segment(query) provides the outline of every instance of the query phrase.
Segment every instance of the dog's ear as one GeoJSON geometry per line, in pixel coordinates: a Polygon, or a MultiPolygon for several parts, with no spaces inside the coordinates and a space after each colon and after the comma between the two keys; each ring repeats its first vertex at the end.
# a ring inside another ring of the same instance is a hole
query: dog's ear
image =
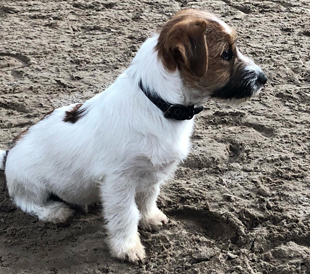
{"type": "Polygon", "coordinates": [[[206,73],[208,65],[208,50],[207,46],[205,32],[206,34],[206,23],[202,20],[197,21],[187,25],[184,30],[184,34],[178,37],[175,45],[171,49],[172,53],[177,64],[184,63],[187,68],[196,76],[201,77],[206,73]]]}
{"type": "Polygon", "coordinates": [[[202,77],[206,73],[208,66],[208,50],[206,40],[206,21],[202,19],[198,19],[194,21],[190,21],[184,20],[170,25],[168,24],[164,27],[159,37],[156,48],[161,56],[166,67],[170,70],[174,70],[178,67],[180,70],[185,66],[192,74],[198,77],[202,77]]]}

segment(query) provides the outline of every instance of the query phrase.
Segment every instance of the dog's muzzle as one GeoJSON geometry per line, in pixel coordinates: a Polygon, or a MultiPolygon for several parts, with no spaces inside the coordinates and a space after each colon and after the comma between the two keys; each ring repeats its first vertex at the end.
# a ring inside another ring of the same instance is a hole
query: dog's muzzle
{"type": "Polygon", "coordinates": [[[246,67],[240,70],[231,76],[230,81],[226,85],[219,89],[213,92],[211,96],[215,98],[224,99],[240,99],[249,98],[258,93],[267,82],[267,77],[257,65],[251,65],[253,66],[246,67]]]}

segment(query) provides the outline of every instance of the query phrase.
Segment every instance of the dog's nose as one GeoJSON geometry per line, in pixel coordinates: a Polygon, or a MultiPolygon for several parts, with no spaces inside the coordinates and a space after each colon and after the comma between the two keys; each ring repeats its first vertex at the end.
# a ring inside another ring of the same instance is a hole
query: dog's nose
{"type": "Polygon", "coordinates": [[[257,78],[257,83],[261,85],[265,85],[267,81],[267,78],[265,74],[261,72],[260,72],[257,78]]]}

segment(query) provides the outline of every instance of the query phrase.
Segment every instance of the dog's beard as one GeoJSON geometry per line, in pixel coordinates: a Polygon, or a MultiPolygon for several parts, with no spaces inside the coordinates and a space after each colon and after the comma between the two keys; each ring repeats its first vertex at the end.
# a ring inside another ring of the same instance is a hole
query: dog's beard
{"type": "Polygon", "coordinates": [[[221,88],[217,90],[212,93],[211,97],[215,99],[226,100],[234,100],[243,102],[255,95],[256,95],[261,91],[262,87],[257,81],[257,74],[253,71],[243,70],[243,71],[233,76],[227,84],[221,88]]]}

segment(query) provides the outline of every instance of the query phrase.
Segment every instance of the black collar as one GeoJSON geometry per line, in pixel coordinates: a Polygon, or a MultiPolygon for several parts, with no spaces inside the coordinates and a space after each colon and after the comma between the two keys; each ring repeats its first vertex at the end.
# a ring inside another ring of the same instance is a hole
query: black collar
{"type": "Polygon", "coordinates": [[[142,80],[139,81],[139,86],[143,93],[148,97],[150,101],[156,105],[159,109],[163,111],[164,115],[164,117],[168,119],[183,120],[188,120],[192,119],[194,115],[199,113],[203,110],[203,106],[197,107],[193,105],[186,106],[178,104],[171,104],[167,102],[161,98],[155,93],[150,91],[151,90],[147,87],[145,88],[142,83],[142,80]]]}

